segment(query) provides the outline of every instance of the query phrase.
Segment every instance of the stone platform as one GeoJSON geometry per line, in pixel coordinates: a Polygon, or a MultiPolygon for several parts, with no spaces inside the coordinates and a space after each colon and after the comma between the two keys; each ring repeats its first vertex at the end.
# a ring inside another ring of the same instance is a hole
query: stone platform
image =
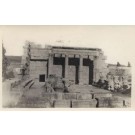
{"type": "Polygon", "coordinates": [[[44,88],[42,86],[38,85],[33,85],[29,90],[27,89],[22,96],[15,107],[20,108],[114,108],[129,107],[129,105],[125,99],[123,98],[118,97],[114,96],[112,92],[98,88],[88,85],[84,86],[86,85],[80,86],[82,85],[75,85],[71,87],[70,86],[69,93],[59,93],[61,92],[48,93],[44,92],[44,88]]]}

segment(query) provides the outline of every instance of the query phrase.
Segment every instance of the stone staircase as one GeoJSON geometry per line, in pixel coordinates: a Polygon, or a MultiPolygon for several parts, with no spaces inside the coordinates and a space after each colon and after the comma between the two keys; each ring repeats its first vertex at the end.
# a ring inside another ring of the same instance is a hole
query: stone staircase
{"type": "Polygon", "coordinates": [[[34,81],[32,80],[28,80],[23,83],[24,84],[23,86],[25,90],[26,94],[26,96],[24,95],[21,97],[19,101],[14,107],[19,108],[121,108],[130,107],[130,103],[123,98],[119,97],[113,96],[113,94],[109,91],[94,87],[90,85],[74,85],[70,87],[69,92],[69,93],[56,92],[52,93],[43,92],[41,88],[35,86],[35,84],[33,87],[34,81]],[[32,88],[30,87],[33,86],[32,88]]]}
{"type": "Polygon", "coordinates": [[[128,107],[128,106],[123,99],[118,97],[114,97],[110,94],[111,95],[107,95],[103,94],[104,95],[99,94],[98,96],[97,92],[94,96],[90,93],[59,93],[55,92],[57,93],[44,93],[42,97],[26,98],[25,97],[18,103],[16,107],[23,108],[115,108],[113,107],[118,108],[128,107]]]}

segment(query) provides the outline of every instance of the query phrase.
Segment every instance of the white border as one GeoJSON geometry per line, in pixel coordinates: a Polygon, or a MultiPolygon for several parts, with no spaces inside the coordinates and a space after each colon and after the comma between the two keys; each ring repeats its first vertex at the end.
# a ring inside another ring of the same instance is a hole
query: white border
{"type": "MultiPolygon", "coordinates": [[[[39,1],[31,0],[32,1],[24,0],[23,1],[17,0],[4,0],[1,2],[0,0],[0,25],[20,25],[24,24],[29,25],[59,25],[107,25],[135,25],[135,15],[134,0],[92,0],[58,0],[37,0],[39,1]]],[[[91,134],[104,135],[113,134],[119,134],[125,135],[129,134],[131,135],[135,133],[134,126],[135,117],[134,112],[105,112],[85,111],[81,112],[77,111],[73,112],[67,111],[61,111],[49,112],[51,111],[43,112],[27,112],[15,112],[0,112],[0,131],[2,135],[7,135],[11,134],[16,135],[36,135],[49,134],[53,135],[56,134],[63,135],[75,134],[79,135],[84,134],[84,135],[91,134]]]]}
{"type": "Polygon", "coordinates": [[[0,10],[0,24],[7,25],[36,25],[34,24],[41,25],[133,25],[135,24],[134,5],[134,0],[18,0],[1,0],[0,5],[1,5],[0,10]]]}

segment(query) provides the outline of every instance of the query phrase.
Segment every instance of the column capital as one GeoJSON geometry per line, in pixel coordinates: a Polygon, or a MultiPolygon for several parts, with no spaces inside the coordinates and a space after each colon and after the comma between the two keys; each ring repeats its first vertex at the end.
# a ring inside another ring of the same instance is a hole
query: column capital
{"type": "Polygon", "coordinates": [[[54,55],[54,53],[49,53],[49,57],[53,57],[54,55]]]}
{"type": "Polygon", "coordinates": [[[83,55],[79,55],[80,58],[83,58],[83,55]]]}
{"type": "Polygon", "coordinates": [[[65,57],[69,57],[69,54],[65,54],[65,57]]]}
{"type": "Polygon", "coordinates": [[[61,55],[64,59],[67,55],[68,54],[61,54],[61,55]]]}
{"type": "Polygon", "coordinates": [[[91,56],[90,54],[89,58],[90,60],[94,60],[94,56],[91,56]]]}

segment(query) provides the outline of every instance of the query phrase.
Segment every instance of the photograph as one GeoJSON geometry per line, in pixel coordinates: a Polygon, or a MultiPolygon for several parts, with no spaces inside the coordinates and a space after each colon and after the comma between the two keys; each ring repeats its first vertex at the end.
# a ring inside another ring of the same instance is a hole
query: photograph
{"type": "Polygon", "coordinates": [[[135,26],[107,25],[13,25],[1,25],[0,29],[2,32],[1,36],[2,46],[2,108],[36,108],[60,108],[66,108],[70,109],[75,108],[94,108],[98,110],[98,108],[115,108],[113,109],[122,108],[132,108],[132,104],[131,100],[132,96],[132,72],[133,56],[134,52],[133,45],[135,45],[135,26]]]}

